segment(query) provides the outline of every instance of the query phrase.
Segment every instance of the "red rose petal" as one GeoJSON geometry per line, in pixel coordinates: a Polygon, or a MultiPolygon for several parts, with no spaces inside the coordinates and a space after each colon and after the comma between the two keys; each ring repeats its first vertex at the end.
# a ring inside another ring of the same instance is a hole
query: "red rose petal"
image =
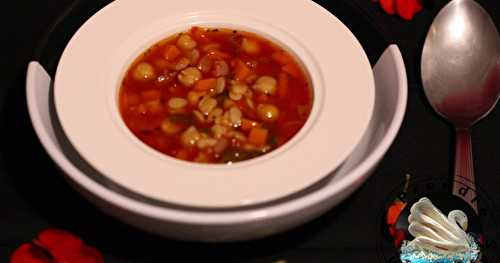
{"type": "Polygon", "coordinates": [[[10,263],[54,263],[48,256],[43,253],[42,249],[35,246],[34,245],[29,243],[24,243],[26,244],[23,244],[15,250],[12,254],[10,259],[10,263]]]}
{"type": "Polygon", "coordinates": [[[390,225],[395,224],[397,221],[401,213],[406,206],[406,204],[401,202],[395,202],[388,208],[386,216],[386,223],[390,225]]]}
{"type": "Polygon", "coordinates": [[[98,251],[95,248],[84,245],[79,251],[73,251],[73,253],[65,253],[63,257],[55,259],[59,262],[72,263],[104,263],[104,260],[102,254],[98,251]]]}
{"type": "Polygon", "coordinates": [[[81,248],[79,261],[75,261],[75,263],[104,263],[104,259],[102,255],[98,250],[93,247],[87,246],[85,246],[81,248]]]}
{"type": "Polygon", "coordinates": [[[401,247],[402,242],[406,239],[406,236],[404,231],[400,230],[396,230],[395,234],[393,235],[394,239],[394,244],[397,248],[401,247]]]}
{"type": "Polygon", "coordinates": [[[104,263],[103,257],[99,251],[92,247],[85,245],[83,245],[77,250],[53,249],[51,252],[56,261],[60,263],[64,262],[65,263],[104,263]]]}
{"type": "Polygon", "coordinates": [[[85,245],[83,241],[78,237],[70,232],[58,229],[48,229],[41,232],[33,242],[21,245],[11,256],[11,263],[105,263],[102,255],[99,251],[92,247],[85,245]]]}
{"type": "Polygon", "coordinates": [[[423,9],[423,5],[422,0],[417,0],[416,2],[415,9],[415,13],[418,13],[422,11],[423,9]]]}
{"type": "Polygon", "coordinates": [[[397,230],[393,225],[392,225],[388,227],[389,234],[394,237],[397,230]]]}
{"type": "Polygon", "coordinates": [[[396,0],[396,9],[399,16],[406,20],[410,20],[413,19],[415,13],[417,0],[396,0]]]}
{"type": "Polygon", "coordinates": [[[83,244],[83,241],[75,235],[67,231],[62,230],[58,229],[48,229],[43,231],[38,235],[37,240],[37,244],[38,244],[53,253],[56,251],[66,250],[71,251],[69,250],[78,251],[83,244]]]}
{"type": "Polygon", "coordinates": [[[62,247],[58,248],[51,248],[50,252],[54,259],[58,262],[73,263],[75,258],[79,257],[79,250],[73,250],[62,247]]]}
{"type": "Polygon", "coordinates": [[[396,13],[395,6],[395,0],[380,0],[380,4],[382,8],[387,14],[394,15],[396,13]]]}

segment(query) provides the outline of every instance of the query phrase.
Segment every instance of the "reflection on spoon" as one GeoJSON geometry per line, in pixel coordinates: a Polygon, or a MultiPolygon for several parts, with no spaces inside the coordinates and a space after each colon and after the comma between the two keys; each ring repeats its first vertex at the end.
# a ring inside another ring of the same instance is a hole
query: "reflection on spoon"
{"type": "Polygon", "coordinates": [[[463,262],[474,262],[478,259],[479,253],[479,249],[477,244],[472,236],[466,233],[468,223],[468,219],[466,214],[460,210],[454,210],[449,213],[447,217],[437,208],[435,207],[429,199],[424,197],[411,207],[411,213],[408,218],[409,224],[408,232],[415,237],[412,241],[404,243],[401,249],[401,256],[402,262],[437,262],[434,260],[441,260],[438,262],[456,262],[457,259],[463,262]]]}

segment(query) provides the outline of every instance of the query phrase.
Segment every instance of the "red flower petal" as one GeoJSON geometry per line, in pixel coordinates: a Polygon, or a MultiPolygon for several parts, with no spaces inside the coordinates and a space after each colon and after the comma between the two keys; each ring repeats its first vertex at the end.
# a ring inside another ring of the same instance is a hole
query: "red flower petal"
{"type": "Polygon", "coordinates": [[[84,243],[79,237],[69,232],[58,229],[48,229],[41,232],[33,242],[33,243],[21,245],[11,256],[11,263],[105,263],[102,254],[94,248],[86,245],[84,243]]]}
{"type": "Polygon", "coordinates": [[[80,254],[79,261],[75,261],[74,263],[104,263],[104,259],[101,253],[93,247],[87,246],[83,246],[80,252],[80,254]]]}
{"type": "Polygon", "coordinates": [[[406,206],[406,204],[401,202],[395,202],[388,208],[386,216],[386,222],[388,225],[392,225],[396,223],[401,213],[406,206]]]}
{"type": "Polygon", "coordinates": [[[399,16],[406,20],[410,20],[413,19],[415,13],[417,0],[396,0],[396,9],[399,16]]]}
{"type": "Polygon", "coordinates": [[[67,251],[79,251],[79,250],[83,244],[83,241],[75,235],[67,231],[62,230],[58,229],[46,229],[39,234],[35,242],[48,250],[53,254],[56,254],[60,252],[67,251]]]}
{"type": "Polygon", "coordinates": [[[380,4],[382,8],[387,14],[394,15],[396,13],[395,6],[395,0],[380,0],[380,4]]]}
{"type": "Polygon", "coordinates": [[[395,234],[397,230],[393,225],[390,225],[388,228],[389,234],[394,237],[395,234]]]}
{"type": "Polygon", "coordinates": [[[402,243],[406,238],[405,232],[401,230],[396,230],[396,233],[393,235],[394,239],[394,245],[398,248],[400,247],[402,243]]]}
{"type": "Polygon", "coordinates": [[[102,257],[100,257],[92,255],[86,254],[77,253],[70,255],[69,256],[63,259],[58,259],[56,260],[60,263],[64,262],[65,263],[103,263],[103,261],[102,257]]]}
{"type": "Polygon", "coordinates": [[[415,13],[418,13],[422,11],[423,9],[423,5],[422,0],[417,0],[416,2],[415,9],[415,13]]]}
{"type": "Polygon", "coordinates": [[[41,248],[39,248],[29,243],[24,243],[26,244],[23,244],[15,250],[12,254],[10,259],[10,263],[55,263],[46,255],[45,255],[41,248]]]}

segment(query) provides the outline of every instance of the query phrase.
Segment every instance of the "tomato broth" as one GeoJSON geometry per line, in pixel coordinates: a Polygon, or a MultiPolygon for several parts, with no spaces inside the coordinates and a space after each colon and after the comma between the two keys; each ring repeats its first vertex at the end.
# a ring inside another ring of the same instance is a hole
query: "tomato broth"
{"type": "Polygon", "coordinates": [[[206,28],[194,27],[187,31],[174,35],[156,44],[138,57],[132,64],[123,78],[119,95],[119,107],[123,120],[132,133],[143,142],[158,151],[179,159],[201,163],[231,163],[250,159],[270,152],[289,141],[304,125],[311,111],[313,99],[312,89],[307,75],[295,58],[277,44],[253,33],[221,28],[206,28]]]}

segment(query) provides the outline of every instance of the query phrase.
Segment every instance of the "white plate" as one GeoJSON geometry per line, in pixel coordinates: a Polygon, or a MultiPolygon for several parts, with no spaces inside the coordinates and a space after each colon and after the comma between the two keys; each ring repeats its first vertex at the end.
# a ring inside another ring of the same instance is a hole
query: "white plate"
{"type": "Polygon", "coordinates": [[[291,1],[279,0],[230,1],[220,0],[209,1],[195,0],[172,1],[154,0],[146,1],[118,0],[104,8],[83,25],[71,40],[62,55],[56,74],[54,91],[56,110],[64,131],[73,145],[88,162],[114,182],[136,193],[161,201],[190,206],[213,208],[233,207],[256,204],[277,199],[306,188],[330,173],[342,163],[359,141],[370,120],[374,102],[374,80],[368,60],[360,44],[346,27],[332,15],[312,1],[300,0],[291,1]],[[315,98],[311,115],[305,126],[290,142],[273,152],[258,158],[229,166],[195,164],[176,160],[157,152],[140,142],[126,127],[120,117],[117,104],[117,96],[121,80],[130,63],[144,50],[158,41],[175,33],[186,30],[193,25],[208,26],[221,26],[252,31],[270,38],[284,45],[299,57],[309,72],[313,86],[315,98]]]}

